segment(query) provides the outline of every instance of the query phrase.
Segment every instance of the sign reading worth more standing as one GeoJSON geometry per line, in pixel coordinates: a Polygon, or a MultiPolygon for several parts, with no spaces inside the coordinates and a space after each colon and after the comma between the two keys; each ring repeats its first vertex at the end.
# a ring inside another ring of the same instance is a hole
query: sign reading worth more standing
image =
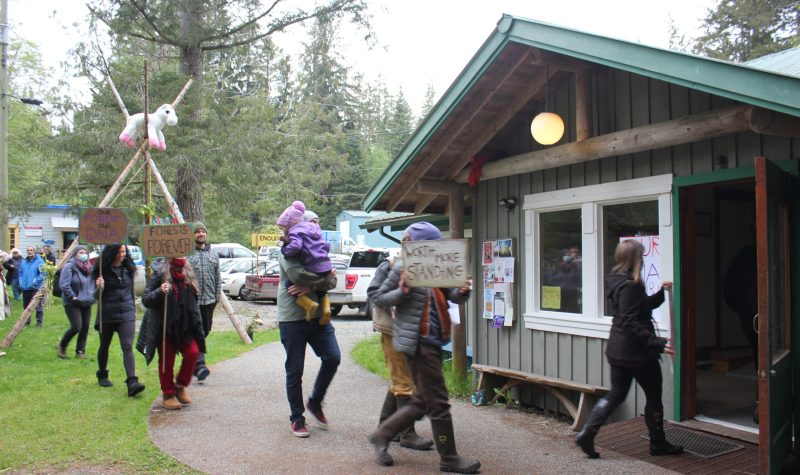
{"type": "Polygon", "coordinates": [[[466,283],[468,276],[468,242],[464,239],[448,239],[433,241],[402,241],[402,256],[404,268],[408,274],[406,282],[409,287],[426,287],[457,288],[461,287],[466,283]]]}
{"type": "Polygon", "coordinates": [[[146,256],[151,257],[182,257],[190,255],[194,251],[193,232],[190,224],[184,223],[185,224],[156,225],[144,226],[140,241],[141,248],[146,256]]]}
{"type": "Polygon", "coordinates": [[[122,209],[108,208],[81,208],[79,219],[79,244],[102,244],[102,245],[123,243],[127,242],[127,216],[122,209]]]}

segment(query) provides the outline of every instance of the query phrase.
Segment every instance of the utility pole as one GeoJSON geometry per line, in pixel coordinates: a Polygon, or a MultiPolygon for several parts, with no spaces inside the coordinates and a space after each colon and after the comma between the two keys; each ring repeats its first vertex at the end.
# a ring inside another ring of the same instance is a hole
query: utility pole
{"type": "Polygon", "coordinates": [[[8,0],[0,0],[0,249],[8,251],[8,196],[8,80],[8,53],[9,39],[8,16],[8,0]]]}

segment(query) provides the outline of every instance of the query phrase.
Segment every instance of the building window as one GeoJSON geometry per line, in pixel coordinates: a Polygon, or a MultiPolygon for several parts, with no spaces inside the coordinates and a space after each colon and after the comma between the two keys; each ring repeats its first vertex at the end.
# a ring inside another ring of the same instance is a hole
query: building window
{"type": "Polygon", "coordinates": [[[8,225],[8,235],[9,250],[18,247],[18,225],[8,225]]]}
{"type": "MultiPolygon", "coordinates": [[[[523,307],[526,328],[595,337],[607,338],[611,319],[605,296],[604,277],[614,267],[614,250],[622,239],[637,239],[645,245],[646,253],[643,280],[656,291],[662,280],[672,280],[671,174],[576,188],[526,196],[524,203],[526,237],[523,251],[525,262],[525,286],[523,307]]],[[[667,320],[656,310],[653,315],[661,332],[667,329],[667,320]]]]}
{"type": "Polygon", "coordinates": [[[542,277],[539,288],[541,307],[544,310],[569,313],[581,313],[582,266],[581,261],[581,209],[576,209],[539,213],[540,242],[540,254],[539,270],[542,277]]]}

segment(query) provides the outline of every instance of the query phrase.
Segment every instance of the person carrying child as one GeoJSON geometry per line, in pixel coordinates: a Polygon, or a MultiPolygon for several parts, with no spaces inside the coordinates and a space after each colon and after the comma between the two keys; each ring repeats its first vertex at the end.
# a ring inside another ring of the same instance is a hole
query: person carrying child
{"type": "MultiPolygon", "coordinates": [[[[295,201],[278,217],[277,224],[284,234],[280,239],[283,244],[280,251],[284,257],[298,259],[303,268],[322,277],[328,276],[332,269],[331,260],[327,257],[331,246],[323,239],[320,226],[312,221],[304,221],[305,206],[302,201],[295,201]]],[[[306,320],[310,320],[321,304],[322,308],[322,316],[319,321],[319,325],[327,325],[331,319],[330,300],[327,292],[317,291],[319,304],[305,295],[296,297],[296,304],[304,309],[306,320]]],[[[294,283],[287,277],[284,288],[290,288],[294,283]]]]}

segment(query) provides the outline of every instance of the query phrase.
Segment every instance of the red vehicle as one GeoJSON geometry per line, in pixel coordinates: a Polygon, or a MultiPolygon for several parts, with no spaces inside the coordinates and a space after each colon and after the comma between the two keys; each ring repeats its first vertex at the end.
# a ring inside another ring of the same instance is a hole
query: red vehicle
{"type": "Polygon", "coordinates": [[[245,285],[242,294],[243,298],[250,301],[257,300],[270,300],[277,303],[278,290],[280,285],[279,266],[276,262],[266,266],[258,266],[259,272],[245,276],[245,285]]]}

